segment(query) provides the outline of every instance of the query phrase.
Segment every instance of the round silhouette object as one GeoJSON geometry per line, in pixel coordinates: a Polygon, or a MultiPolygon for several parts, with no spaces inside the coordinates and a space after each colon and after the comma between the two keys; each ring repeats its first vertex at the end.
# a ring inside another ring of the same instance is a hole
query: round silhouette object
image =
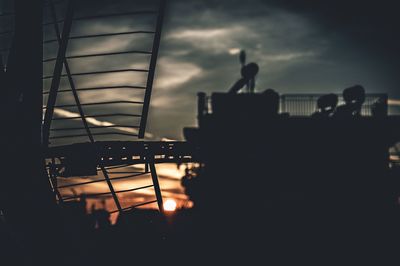
{"type": "Polygon", "coordinates": [[[364,103],[365,99],[365,89],[360,85],[356,85],[345,89],[343,92],[343,97],[344,101],[348,104],[355,103],[361,104],[364,103]]]}
{"type": "Polygon", "coordinates": [[[322,111],[330,111],[335,109],[338,103],[338,96],[335,94],[328,94],[320,97],[317,101],[317,107],[322,111]]]}
{"type": "Polygon", "coordinates": [[[254,78],[257,74],[259,70],[259,68],[257,64],[255,63],[250,63],[241,68],[241,74],[244,79],[249,80],[252,78],[254,78]]]}

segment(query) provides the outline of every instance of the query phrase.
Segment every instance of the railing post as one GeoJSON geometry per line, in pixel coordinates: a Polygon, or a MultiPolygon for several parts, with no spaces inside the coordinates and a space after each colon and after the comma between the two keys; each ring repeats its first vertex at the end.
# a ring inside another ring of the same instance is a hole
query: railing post
{"type": "Polygon", "coordinates": [[[198,115],[197,113],[198,123],[199,127],[202,123],[202,119],[204,115],[205,114],[207,113],[206,104],[206,95],[204,92],[200,92],[197,94],[198,98],[198,102],[197,100],[198,106],[198,110],[197,108],[198,115]]]}
{"type": "Polygon", "coordinates": [[[384,105],[385,109],[385,115],[389,115],[388,110],[388,94],[384,94],[383,96],[382,94],[382,101],[384,105]]]}
{"type": "Polygon", "coordinates": [[[282,95],[281,98],[281,113],[285,113],[286,111],[286,100],[285,95],[282,95]]]}

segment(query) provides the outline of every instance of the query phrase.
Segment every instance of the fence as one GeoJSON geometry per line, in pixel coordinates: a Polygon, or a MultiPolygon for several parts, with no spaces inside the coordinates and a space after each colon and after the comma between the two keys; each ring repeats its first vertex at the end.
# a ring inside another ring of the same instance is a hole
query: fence
{"type": "MultiPolygon", "coordinates": [[[[291,116],[309,116],[317,110],[317,99],[325,94],[282,94],[280,97],[280,113],[287,113],[291,116]]],[[[371,109],[372,105],[379,99],[384,99],[387,105],[388,94],[380,93],[369,93],[371,94],[366,94],[365,101],[362,107],[362,111],[361,112],[363,116],[372,116],[371,109]]],[[[212,113],[211,97],[204,94],[200,93],[198,97],[199,110],[199,114],[203,114],[212,113]]],[[[338,95],[339,100],[338,105],[344,104],[343,97],[340,95],[338,95]]]]}

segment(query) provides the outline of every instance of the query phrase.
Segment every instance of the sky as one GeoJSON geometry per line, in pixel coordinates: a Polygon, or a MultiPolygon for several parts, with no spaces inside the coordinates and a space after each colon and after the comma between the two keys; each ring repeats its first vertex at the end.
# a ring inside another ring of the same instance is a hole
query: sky
{"type": "MultiPolygon", "coordinates": [[[[196,94],[201,90],[207,93],[227,91],[240,76],[238,53],[243,48],[247,53],[247,61],[259,63],[260,69],[257,79],[256,92],[271,88],[281,93],[340,93],[344,88],[356,84],[362,84],[368,93],[387,92],[393,103],[392,112],[399,112],[400,92],[397,88],[398,80],[397,70],[400,66],[398,18],[393,1],[372,2],[368,1],[262,0],[241,1],[237,0],[167,0],[167,4],[147,130],[149,139],[183,139],[182,128],[186,126],[196,126],[196,94]]],[[[152,36],[138,34],[103,38],[70,40],[67,55],[135,50],[149,50],[152,36]]],[[[129,16],[116,18],[74,22],[70,36],[138,30],[153,30],[155,19],[144,16],[129,16]]],[[[128,68],[146,68],[150,57],[146,55],[122,55],[68,60],[73,73],[128,68]]],[[[88,0],[78,1],[75,17],[91,14],[101,14],[135,10],[153,10],[157,1],[127,1],[88,0]]],[[[118,85],[125,84],[144,85],[146,74],[126,72],[94,76],[78,76],[74,78],[77,88],[105,85],[118,85]]],[[[81,102],[115,100],[139,100],[143,98],[143,91],[133,90],[115,90],[111,91],[80,92],[81,102]]],[[[101,110],[94,107],[85,109],[87,114],[112,111],[140,113],[140,106],[102,106],[101,110]]],[[[127,124],[138,124],[138,119],[123,117],[94,120],[93,125],[105,123],[127,124]]],[[[54,57],[57,45],[52,43],[44,45],[45,56],[54,57]]],[[[58,104],[67,104],[74,100],[71,93],[65,93],[58,98],[58,104]]],[[[58,116],[73,115],[77,112],[76,108],[67,108],[56,112],[58,116]]],[[[45,39],[54,39],[54,28],[50,25],[44,29],[45,39]]],[[[54,65],[52,61],[44,65],[44,75],[51,75],[54,65]]],[[[62,4],[57,4],[58,17],[62,18],[64,13],[62,4]]],[[[8,0],[2,0],[2,10],[7,11],[8,0]]],[[[44,15],[47,21],[52,20],[47,9],[44,15]]],[[[63,79],[61,88],[68,88],[67,80],[63,79]]],[[[49,79],[45,81],[45,90],[51,84],[49,79]]],[[[8,43],[1,35],[2,43],[8,43]]],[[[133,129],[125,133],[136,133],[133,129]]]]}
{"type": "Polygon", "coordinates": [[[248,61],[253,61],[260,65],[256,90],[261,91],[267,88],[273,88],[280,93],[314,93],[340,92],[346,87],[356,84],[362,84],[368,92],[387,92],[392,99],[400,98],[400,91],[397,91],[399,62],[399,19],[393,5],[385,1],[371,4],[366,1],[263,1],[259,0],[241,1],[232,0],[206,1],[177,1],[171,1],[167,10],[156,83],[150,120],[151,130],[170,138],[182,138],[181,130],[183,126],[195,125],[196,94],[199,90],[210,94],[216,91],[226,91],[240,76],[239,72],[240,68],[237,52],[241,49],[246,50],[248,61]]]}
{"type": "MultiPolygon", "coordinates": [[[[188,126],[196,126],[197,93],[201,91],[208,94],[227,91],[240,76],[239,50],[246,50],[248,62],[256,62],[260,67],[256,85],[256,92],[271,88],[280,93],[340,93],[344,88],[357,84],[363,85],[368,93],[388,93],[391,100],[391,111],[397,114],[400,110],[400,91],[397,87],[399,83],[400,53],[399,17],[393,1],[369,1],[265,0],[168,0],[164,22],[146,135],[147,139],[164,139],[183,140],[182,128],[188,126]]],[[[149,50],[151,43],[149,36],[139,34],[104,38],[71,40],[66,55],[72,55],[132,50],[149,50]]],[[[106,19],[74,22],[70,36],[139,30],[151,30],[155,22],[154,18],[131,16],[115,19],[106,19]]],[[[121,55],[123,56],[102,57],[68,60],[73,73],[128,68],[145,68],[149,62],[149,55],[121,55]]],[[[123,11],[153,9],[156,1],[98,0],[79,1],[75,17],[90,14],[116,13],[123,11]]],[[[124,84],[144,85],[146,75],[128,72],[85,77],[79,76],[74,78],[78,88],[108,85],[112,86],[124,84]]],[[[111,91],[80,92],[81,102],[119,100],[139,100],[143,98],[143,91],[120,89],[111,91]]],[[[161,172],[161,186],[170,197],[185,199],[179,180],[182,171],[171,165],[158,167],[161,172]]],[[[139,112],[139,107],[130,106],[108,106],[85,108],[87,114],[114,112],[139,112]]],[[[134,118],[91,119],[89,123],[93,125],[132,124],[139,123],[134,118]]],[[[55,117],[70,117],[76,115],[76,108],[56,108],[55,117]]],[[[44,46],[45,59],[54,57],[57,47],[54,42],[44,46]]],[[[71,93],[64,93],[57,99],[57,104],[67,104],[74,100],[71,93]]],[[[44,30],[45,40],[54,39],[54,28],[47,26],[44,30]]],[[[44,63],[44,75],[51,75],[54,63],[44,63]]],[[[0,13],[8,11],[10,1],[1,0],[0,13]]],[[[10,45],[7,36],[0,35],[2,49],[10,45]]],[[[104,183],[100,187],[92,187],[86,192],[99,191],[106,188],[104,183]]],[[[68,89],[68,83],[64,78],[59,89],[68,89]]],[[[11,24],[1,17],[1,22],[5,30],[11,24]]],[[[57,9],[59,18],[63,17],[62,4],[57,9]]],[[[62,126],[74,126],[75,121],[63,122],[62,126]]],[[[126,133],[135,133],[135,129],[120,129],[126,133]]],[[[49,80],[45,80],[44,91],[50,86],[49,80]]],[[[118,183],[121,188],[132,183],[118,183]]],[[[146,180],[142,179],[134,184],[144,184],[146,180]]],[[[142,196],[151,194],[151,190],[146,190],[142,196]]],[[[49,20],[49,13],[44,16],[49,20]]],[[[53,126],[62,125],[55,122],[53,126]]],[[[7,56],[4,50],[3,59],[7,56]]]]}

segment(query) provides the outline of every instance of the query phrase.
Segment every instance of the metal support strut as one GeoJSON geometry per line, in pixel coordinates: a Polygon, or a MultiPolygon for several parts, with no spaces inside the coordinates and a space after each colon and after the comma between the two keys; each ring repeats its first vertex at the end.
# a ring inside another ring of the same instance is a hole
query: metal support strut
{"type": "MultiPolygon", "coordinates": [[[[75,87],[71,74],[67,59],[65,57],[66,50],[73,17],[73,6],[72,4],[73,0],[69,1],[66,18],[64,22],[63,32],[61,38],[57,22],[54,24],[58,43],[60,48],[57,56],[56,65],[53,77],[54,82],[52,84],[49,94],[49,99],[46,111],[45,121],[43,133],[44,135],[44,145],[48,146],[48,143],[50,131],[50,123],[52,119],[56,98],[61,76],[62,69],[62,65],[64,65],[72,92],[75,101],[86,132],[92,145],[92,148],[97,155],[96,148],[94,139],[89,127],[75,87]]],[[[103,174],[111,193],[117,208],[119,212],[122,212],[122,208],[114,189],[106,169],[100,162],[100,168],[103,174]]],[[[51,9],[54,21],[57,21],[55,8],[53,4],[51,4],[51,9]]]]}

